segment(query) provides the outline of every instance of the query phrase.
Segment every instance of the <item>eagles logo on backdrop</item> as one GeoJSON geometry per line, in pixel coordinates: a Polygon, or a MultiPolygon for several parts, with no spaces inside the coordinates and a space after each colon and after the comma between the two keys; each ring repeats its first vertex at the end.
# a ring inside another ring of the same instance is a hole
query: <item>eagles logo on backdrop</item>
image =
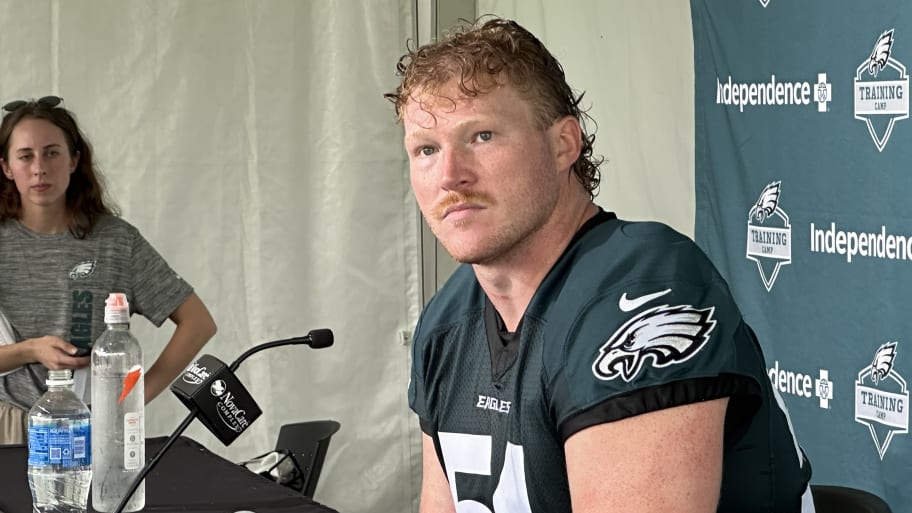
{"type": "Polygon", "coordinates": [[[883,151],[889,141],[896,122],[909,118],[909,81],[905,66],[892,56],[894,40],[894,28],[885,31],[878,37],[868,58],[858,64],[854,81],[854,118],[865,122],[870,135],[879,151],[883,151]]]}
{"type": "Polygon", "coordinates": [[[768,5],[770,0],[759,0],[760,3],[765,9],[768,5]]]}
{"type": "Polygon", "coordinates": [[[767,292],[771,291],[782,266],[791,263],[791,228],[788,215],[778,206],[781,193],[781,181],[776,181],[767,185],[749,211],[747,227],[746,259],[755,261],[767,292]]]}
{"type": "MultiPolygon", "coordinates": [[[[599,350],[599,354],[592,367],[594,375],[601,380],[611,380],[619,377],[628,382],[632,381],[644,366],[649,365],[660,368],[683,362],[694,356],[707,342],[716,324],[713,318],[714,307],[699,309],[689,305],[670,306],[666,304],[648,309],[634,316],[620,327],[599,350]]],[[[619,309],[625,312],[631,312],[643,306],[650,301],[671,292],[671,288],[629,299],[626,292],[619,299],[619,309]]]]}
{"type": "Polygon", "coordinates": [[[877,349],[870,364],[859,372],[855,386],[855,421],[868,427],[881,460],[883,459],[895,434],[904,434],[908,432],[909,419],[908,406],[909,395],[905,379],[895,369],[898,344],[895,340],[883,344],[877,349]]]}

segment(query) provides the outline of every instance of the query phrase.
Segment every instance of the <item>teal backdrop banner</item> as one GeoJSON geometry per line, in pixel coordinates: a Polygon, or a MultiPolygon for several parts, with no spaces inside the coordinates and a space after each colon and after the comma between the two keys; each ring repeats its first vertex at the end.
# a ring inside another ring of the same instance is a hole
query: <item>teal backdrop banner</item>
{"type": "Polygon", "coordinates": [[[909,78],[906,66],[912,66],[912,3],[894,0],[691,0],[695,63],[695,238],[727,278],[745,316],[763,343],[770,378],[788,408],[797,437],[812,461],[814,483],[853,486],[882,496],[897,513],[912,513],[912,438],[909,434],[909,381],[912,377],[912,200],[912,123],[909,119],[909,78]]]}

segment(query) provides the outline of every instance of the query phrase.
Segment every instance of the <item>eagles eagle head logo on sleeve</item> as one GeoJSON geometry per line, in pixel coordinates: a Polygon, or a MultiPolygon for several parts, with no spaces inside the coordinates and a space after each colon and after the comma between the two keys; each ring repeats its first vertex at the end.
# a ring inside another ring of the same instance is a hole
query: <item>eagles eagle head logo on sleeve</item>
{"type": "Polygon", "coordinates": [[[706,344],[716,324],[713,318],[714,307],[699,309],[689,305],[662,305],[645,311],[635,316],[619,328],[599,350],[599,355],[593,364],[593,372],[598,379],[610,380],[620,377],[628,382],[632,381],[644,366],[650,364],[656,367],[664,367],[685,361],[692,357],[706,344]]]}

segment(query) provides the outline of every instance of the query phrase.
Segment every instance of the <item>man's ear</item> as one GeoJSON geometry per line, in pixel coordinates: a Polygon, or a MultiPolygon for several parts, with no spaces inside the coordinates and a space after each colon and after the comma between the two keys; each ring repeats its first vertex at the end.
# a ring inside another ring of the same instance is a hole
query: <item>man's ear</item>
{"type": "Polygon", "coordinates": [[[557,170],[565,170],[569,168],[579,159],[582,146],[582,131],[578,120],[573,117],[568,115],[555,121],[549,129],[554,157],[557,170]]]}
{"type": "Polygon", "coordinates": [[[13,178],[12,173],[6,160],[2,158],[0,158],[0,167],[2,167],[3,173],[8,179],[13,180],[13,178]]]}

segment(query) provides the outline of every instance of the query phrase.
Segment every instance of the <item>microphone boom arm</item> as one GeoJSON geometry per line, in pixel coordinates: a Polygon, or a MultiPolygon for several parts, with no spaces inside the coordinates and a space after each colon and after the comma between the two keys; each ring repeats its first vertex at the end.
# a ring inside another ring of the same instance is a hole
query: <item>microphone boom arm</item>
{"type": "Polygon", "coordinates": [[[250,356],[262,350],[279,346],[295,344],[308,344],[312,338],[309,335],[301,337],[296,337],[269,342],[261,344],[247,350],[238,357],[234,362],[230,364],[229,369],[233,372],[239,367],[240,363],[247,359],[250,356]]]}
{"type": "MultiPolygon", "coordinates": [[[[189,413],[168,438],[153,458],[144,467],[134,480],[126,494],[115,509],[113,513],[122,513],[127,503],[138,488],[140,484],[157,464],[165,453],[182,433],[187,429],[199,412],[199,408],[194,405],[189,413]]],[[[229,370],[233,373],[243,361],[253,354],[266,349],[279,346],[297,344],[308,344],[315,348],[327,347],[332,344],[332,333],[328,330],[315,330],[302,337],[295,337],[264,343],[249,349],[243,353],[229,366],[229,370]],[[317,334],[318,344],[314,344],[314,334],[317,334]]]]}

